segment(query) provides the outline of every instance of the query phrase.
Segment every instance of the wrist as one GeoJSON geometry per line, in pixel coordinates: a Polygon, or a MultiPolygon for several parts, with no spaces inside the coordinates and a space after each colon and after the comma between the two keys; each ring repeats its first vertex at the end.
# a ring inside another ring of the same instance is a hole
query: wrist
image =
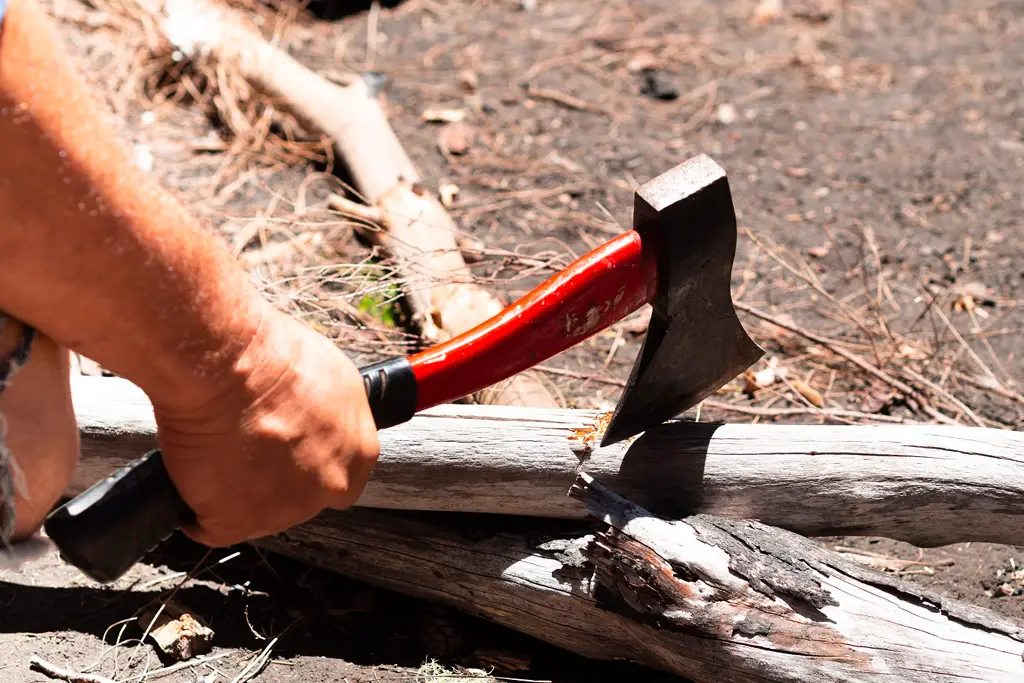
{"type": "Polygon", "coordinates": [[[254,357],[263,357],[269,327],[273,327],[272,318],[281,313],[256,292],[243,291],[221,303],[219,312],[206,307],[203,324],[182,334],[180,345],[166,349],[150,368],[137,378],[125,374],[126,378],[139,386],[162,413],[184,414],[202,410],[226,392],[244,382],[251,371],[254,357]]]}

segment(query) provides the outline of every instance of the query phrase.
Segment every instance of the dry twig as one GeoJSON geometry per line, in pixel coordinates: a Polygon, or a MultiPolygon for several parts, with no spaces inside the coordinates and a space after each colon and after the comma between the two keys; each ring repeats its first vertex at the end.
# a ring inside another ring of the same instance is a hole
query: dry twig
{"type": "Polygon", "coordinates": [[[119,683],[113,679],[102,676],[76,672],[61,668],[35,655],[31,655],[29,662],[30,669],[37,671],[52,679],[65,681],[68,683],[119,683]]]}
{"type": "Polygon", "coordinates": [[[865,371],[890,385],[902,393],[907,398],[915,401],[920,409],[934,419],[945,424],[956,424],[956,421],[941,413],[928,402],[926,397],[912,387],[878,367],[871,364],[858,355],[851,352],[842,347],[839,342],[829,339],[793,324],[789,323],[742,302],[735,302],[736,308],[784,329],[806,338],[824,347],[865,371]]]}

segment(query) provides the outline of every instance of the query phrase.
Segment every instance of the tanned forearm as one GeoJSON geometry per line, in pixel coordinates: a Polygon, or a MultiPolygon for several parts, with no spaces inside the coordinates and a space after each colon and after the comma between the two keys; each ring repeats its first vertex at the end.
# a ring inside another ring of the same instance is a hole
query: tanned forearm
{"type": "Polygon", "coordinates": [[[59,343],[93,359],[134,382],[170,409],[200,398],[201,386],[216,386],[215,368],[225,368],[254,334],[268,306],[224,247],[148,175],[136,168],[113,128],[104,121],[104,111],[73,66],[44,10],[33,0],[12,0],[0,29],[0,309],[43,331],[59,343]]]}

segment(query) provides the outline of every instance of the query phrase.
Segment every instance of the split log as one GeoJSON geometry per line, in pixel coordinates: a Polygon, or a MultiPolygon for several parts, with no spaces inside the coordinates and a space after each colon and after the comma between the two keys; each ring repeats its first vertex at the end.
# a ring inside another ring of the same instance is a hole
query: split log
{"type": "MultiPolygon", "coordinates": [[[[334,83],[316,74],[241,22],[228,7],[201,0],[165,0],[157,22],[167,39],[186,55],[205,55],[236,70],[258,89],[274,97],[306,127],[329,136],[339,161],[346,167],[367,206],[339,197],[332,197],[332,207],[377,225],[379,229],[362,230],[363,235],[382,247],[391,256],[405,286],[405,297],[420,335],[430,345],[461,334],[500,312],[505,305],[488,290],[476,284],[457,244],[458,227],[436,196],[426,191],[419,172],[392,129],[382,106],[365,81],[357,75],[342,76],[344,84],[334,83]]],[[[525,372],[480,395],[490,403],[557,407],[557,400],[537,373],[525,372]]]]}
{"type": "Polygon", "coordinates": [[[1024,625],[981,608],[933,595],[894,577],[861,567],[802,537],[752,521],[733,521],[702,515],[675,522],[664,522],[581,474],[572,492],[599,522],[591,535],[586,528],[552,532],[550,523],[538,529],[509,517],[402,513],[366,510],[327,513],[284,534],[257,541],[261,547],[398,592],[444,603],[590,658],[627,660],[698,681],[818,683],[844,681],[1024,681],[1024,625]]]}
{"type": "MultiPolygon", "coordinates": [[[[925,547],[968,541],[1024,545],[1024,433],[967,427],[910,425],[858,426],[668,423],[624,443],[598,449],[603,414],[592,411],[446,405],[423,412],[409,422],[380,432],[382,454],[358,506],[379,508],[494,513],[555,518],[584,518],[585,507],[565,495],[580,468],[657,514],[673,518],[703,512],[735,519],[754,519],[808,536],[839,535],[881,535],[925,547]]],[[[76,493],[153,447],[156,438],[151,405],[140,389],[120,378],[74,377],[73,398],[82,436],[83,458],[71,492],[76,493]]]]}

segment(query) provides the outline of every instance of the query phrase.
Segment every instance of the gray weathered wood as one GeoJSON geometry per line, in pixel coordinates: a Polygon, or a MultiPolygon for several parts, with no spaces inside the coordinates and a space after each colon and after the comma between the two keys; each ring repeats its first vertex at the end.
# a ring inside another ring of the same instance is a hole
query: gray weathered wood
{"type": "MultiPolygon", "coordinates": [[[[566,495],[583,458],[586,471],[632,500],[663,516],[711,513],[734,519],[755,519],[808,536],[839,534],[885,536],[927,547],[969,540],[1024,545],[1024,433],[948,426],[854,426],[707,424],[678,423],[664,425],[626,443],[591,451],[598,438],[601,415],[592,411],[552,410],[469,405],[437,407],[381,434],[382,456],[358,505],[378,508],[498,513],[582,519],[586,508],[566,495]]],[[[83,459],[73,487],[76,493],[153,446],[155,430],[150,403],[138,388],[119,378],[75,377],[73,395],[82,435],[83,459]]]]}
{"type": "Polygon", "coordinates": [[[672,522],[656,518],[583,476],[572,491],[601,520],[593,532],[583,522],[557,522],[489,515],[417,513],[360,509],[326,513],[283,534],[258,541],[265,548],[401,593],[448,604],[590,658],[629,660],[698,681],[763,682],[913,681],[917,683],[964,681],[1024,681],[1022,625],[991,612],[934,596],[902,581],[855,565],[813,541],[754,522],[735,522],[705,515],[672,522]]]}

